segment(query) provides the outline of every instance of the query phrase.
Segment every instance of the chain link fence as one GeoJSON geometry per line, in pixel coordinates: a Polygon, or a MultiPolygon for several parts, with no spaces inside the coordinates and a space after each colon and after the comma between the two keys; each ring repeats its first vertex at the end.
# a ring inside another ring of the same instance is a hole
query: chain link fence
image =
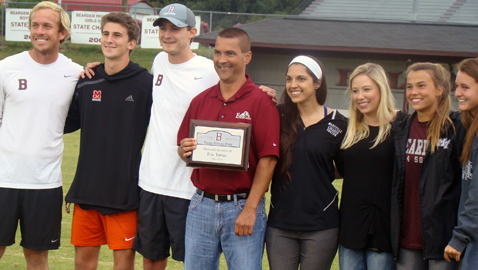
{"type": "MultiPolygon", "coordinates": [[[[201,34],[219,30],[230,27],[262,20],[273,17],[283,17],[286,15],[268,14],[256,14],[246,13],[224,12],[211,11],[193,10],[196,16],[200,16],[201,20],[201,25],[196,26],[200,31],[201,34]]],[[[144,3],[141,2],[128,7],[117,5],[90,5],[78,4],[62,3],[61,6],[71,17],[72,11],[96,11],[100,12],[123,11],[128,12],[131,16],[140,21],[145,16],[158,15],[161,8],[157,8],[148,6],[144,3]]],[[[14,8],[31,9],[38,3],[22,2],[0,2],[0,12],[1,20],[0,22],[1,44],[4,45],[6,29],[6,20],[5,22],[6,10],[9,8],[14,8]]]]}

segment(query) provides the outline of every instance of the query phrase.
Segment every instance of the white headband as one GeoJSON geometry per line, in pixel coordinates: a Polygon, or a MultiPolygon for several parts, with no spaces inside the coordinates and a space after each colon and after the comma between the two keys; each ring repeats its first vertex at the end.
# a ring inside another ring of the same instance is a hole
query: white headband
{"type": "Polygon", "coordinates": [[[320,67],[316,61],[311,58],[310,57],[301,55],[296,57],[290,62],[289,66],[294,63],[299,63],[303,65],[309,69],[318,79],[322,79],[322,71],[320,67]]]}

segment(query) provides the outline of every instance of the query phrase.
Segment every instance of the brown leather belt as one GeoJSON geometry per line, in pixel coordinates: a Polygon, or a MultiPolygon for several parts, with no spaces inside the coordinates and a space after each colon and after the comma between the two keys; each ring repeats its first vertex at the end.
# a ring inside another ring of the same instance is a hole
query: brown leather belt
{"type": "Polygon", "coordinates": [[[212,199],[217,202],[223,202],[234,201],[234,196],[238,199],[247,199],[249,194],[248,192],[246,193],[242,193],[226,195],[216,194],[212,194],[201,191],[203,190],[197,189],[196,192],[197,194],[202,195],[202,193],[204,197],[212,199]]]}

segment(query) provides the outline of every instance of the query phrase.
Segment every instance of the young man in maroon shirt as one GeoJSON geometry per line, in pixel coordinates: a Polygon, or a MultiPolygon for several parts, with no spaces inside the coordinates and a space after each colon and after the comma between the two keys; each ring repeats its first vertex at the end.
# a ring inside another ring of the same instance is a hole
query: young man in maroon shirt
{"type": "Polygon", "coordinates": [[[219,263],[220,252],[224,252],[229,269],[261,269],[266,219],[264,195],[268,188],[279,153],[279,117],[277,109],[269,97],[258,88],[245,73],[245,67],[251,60],[250,41],[247,33],[237,28],[229,28],[221,31],[218,35],[214,52],[214,67],[220,78],[220,83],[201,93],[193,99],[178,132],[178,153],[184,161],[191,155],[197,144],[194,138],[189,138],[189,124],[191,119],[247,123],[252,124],[252,131],[249,157],[248,172],[242,172],[211,169],[194,169],[191,179],[198,191],[191,200],[186,225],[186,242],[185,269],[215,269],[219,263]]]}

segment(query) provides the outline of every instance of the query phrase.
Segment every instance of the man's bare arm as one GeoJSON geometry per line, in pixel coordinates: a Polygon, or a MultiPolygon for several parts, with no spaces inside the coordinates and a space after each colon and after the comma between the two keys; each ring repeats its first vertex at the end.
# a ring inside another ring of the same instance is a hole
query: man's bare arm
{"type": "Polygon", "coordinates": [[[275,166],[277,163],[277,156],[265,156],[260,159],[257,166],[249,196],[241,213],[236,220],[235,227],[235,234],[239,236],[252,235],[254,226],[256,219],[256,213],[258,205],[267,191],[274,171],[275,166]]]}
{"type": "Polygon", "coordinates": [[[91,63],[87,63],[85,67],[85,70],[80,73],[80,77],[84,79],[85,77],[86,76],[91,79],[95,74],[94,71],[95,68],[101,64],[100,62],[93,62],[91,63]]]}

